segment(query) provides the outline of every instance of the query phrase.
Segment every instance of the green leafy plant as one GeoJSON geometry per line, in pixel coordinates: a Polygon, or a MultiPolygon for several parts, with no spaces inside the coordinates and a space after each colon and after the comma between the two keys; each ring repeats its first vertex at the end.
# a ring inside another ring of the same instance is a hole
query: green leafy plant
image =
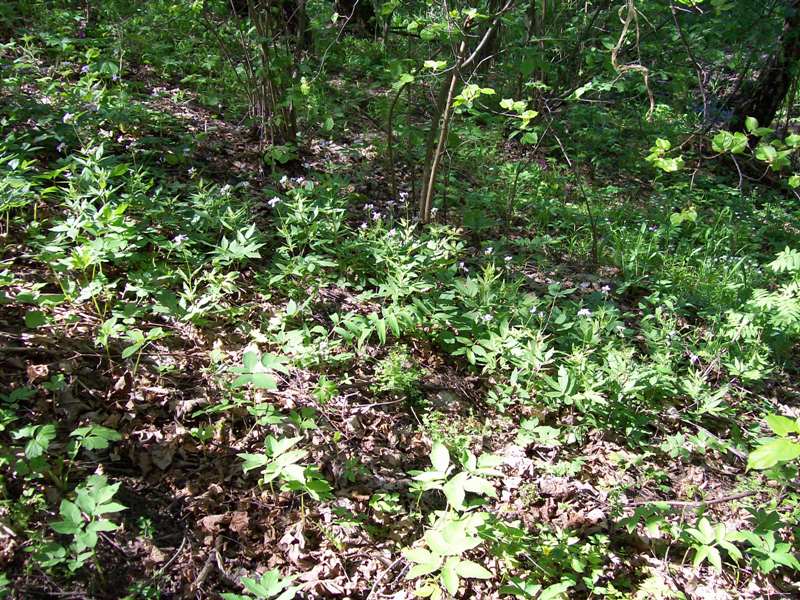
{"type": "Polygon", "coordinates": [[[271,354],[262,354],[255,348],[245,350],[243,357],[243,366],[232,369],[238,376],[233,382],[234,388],[250,384],[256,389],[272,390],[277,389],[277,381],[272,372],[288,373],[287,361],[285,358],[271,354]]]}
{"type": "Polygon", "coordinates": [[[413,565],[405,577],[409,579],[415,579],[438,573],[437,578],[427,578],[416,588],[416,595],[420,597],[441,598],[443,588],[451,595],[456,595],[461,578],[489,579],[493,574],[477,563],[461,556],[483,543],[477,532],[478,527],[484,523],[487,516],[485,513],[473,513],[464,516],[449,514],[442,515],[426,533],[418,546],[404,549],[403,554],[413,565]]]}
{"type": "Polygon", "coordinates": [[[300,491],[306,493],[317,501],[329,496],[331,490],[330,486],[315,467],[306,466],[297,463],[308,455],[307,450],[293,449],[296,444],[302,440],[302,436],[278,439],[270,435],[265,439],[265,454],[241,453],[237,455],[244,461],[242,469],[246,472],[257,469],[261,469],[262,478],[259,483],[268,484],[277,479],[281,480],[285,489],[289,491],[300,491]]]}
{"type": "Polygon", "coordinates": [[[451,463],[450,453],[444,443],[434,442],[429,456],[432,464],[432,468],[424,471],[414,471],[410,472],[415,483],[412,489],[420,494],[429,490],[440,490],[445,496],[450,507],[456,510],[463,510],[467,508],[466,499],[467,492],[480,496],[496,497],[496,491],[488,478],[502,476],[502,474],[496,467],[502,464],[502,458],[489,454],[482,454],[479,458],[467,450],[459,457],[463,470],[454,474],[457,465],[451,463]]]}
{"type": "Polygon", "coordinates": [[[738,532],[730,530],[722,523],[712,525],[706,517],[702,517],[697,523],[696,527],[690,527],[683,530],[691,548],[694,552],[693,566],[696,570],[706,559],[718,573],[722,573],[722,556],[719,549],[725,550],[730,558],[736,561],[742,560],[742,553],[733,543],[739,539],[738,532]]]}
{"type": "Polygon", "coordinates": [[[762,442],[758,448],[750,453],[748,457],[748,469],[762,470],[771,468],[780,463],[786,463],[794,460],[800,456],[800,439],[793,437],[800,435],[800,419],[790,419],[781,415],[769,414],[765,419],[766,423],[777,437],[771,438],[762,442]]]}
{"type": "Polygon", "coordinates": [[[61,501],[59,512],[62,520],[51,523],[50,527],[57,533],[73,537],[67,549],[55,542],[43,546],[38,551],[42,566],[49,567],[65,562],[68,569],[73,572],[79,569],[94,556],[99,534],[116,530],[118,526],[104,516],[127,509],[122,504],[112,501],[121,484],[109,484],[105,476],[93,475],[75,490],[76,496],[74,502],[66,499],[61,501]]]}
{"type": "Polygon", "coordinates": [[[297,576],[282,577],[280,573],[277,569],[273,569],[263,574],[260,578],[256,579],[252,578],[242,578],[242,584],[249,594],[222,593],[221,596],[224,600],[252,600],[253,598],[257,600],[290,600],[295,597],[297,593],[302,587],[298,585],[292,587],[291,583],[297,576]]]}

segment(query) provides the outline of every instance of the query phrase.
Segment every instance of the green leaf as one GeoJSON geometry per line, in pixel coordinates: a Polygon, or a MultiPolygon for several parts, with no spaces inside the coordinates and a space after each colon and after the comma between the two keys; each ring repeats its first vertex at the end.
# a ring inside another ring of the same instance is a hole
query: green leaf
{"type": "Polygon", "coordinates": [[[122,350],[121,356],[124,360],[132,356],[142,348],[143,344],[137,343],[126,347],[122,350]]]}
{"type": "Polygon", "coordinates": [[[464,485],[468,477],[466,472],[459,473],[444,485],[442,489],[450,506],[457,510],[463,509],[463,504],[466,494],[464,485]]]}
{"type": "Polygon", "coordinates": [[[717,547],[708,547],[708,561],[714,568],[718,573],[722,573],[722,563],[721,556],[717,547]]]}
{"type": "Polygon", "coordinates": [[[733,135],[727,131],[719,131],[712,139],[712,149],[718,153],[724,153],[730,151],[733,144],[733,135]]]}
{"type": "Polygon", "coordinates": [[[755,153],[755,157],[759,160],[764,162],[771,163],[775,160],[777,156],[777,152],[776,148],[769,144],[760,144],[756,149],[755,153]]]}
{"type": "Polygon", "coordinates": [[[753,117],[747,117],[745,120],[745,126],[748,132],[753,132],[758,128],[759,124],[757,119],[753,117]]]}
{"type": "Polygon", "coordinates": [[[40,311],[28,311],[25,315],[25,326],[32,329],[35,329],[44,325],[47,323],[47,318],[44,312],[40,311]]]}
{"type": "Polygon", "coordinates": [[[37,458],[43,455],[45,451],[49,448],[50,443],[56,436],[56,432],[55,425],[51,424],[44,425],[35,427],[33,436],[26,445],[24,451],[26,458],[31,459],[37,458]]]}
{"type": "Polygon", "coordinates": [[[278,388],[277,381],[272,375],[265,373],[254,373],[249,377],[249,381],[256,389],[275,390],[278,388]]]}
{"type": "Polygon", "coordinates": [[[439,569],[440,564],[432,563],[426,563],[422,564],[415,564],[408,572],[405,579],[412,579],[427,575],[439,569]]]}
{"type": "Polygon", "coordinates": [[[783,416],[773,414],[769,414],[765,419],[768,425],[776,435],[783,437],[793,433],[800,433],[800,424],[796,421],[783,416]]]}
{"type": "Polygon", "coordinates": [[[270,459],[266,456],[262,454],[255,454],[241,453],[236,455],[244,461],[242,467],[244,472],[263,467],[270,462],[270,459]]]}
{"type": "Polygon", "coordinates": [[[114,502],[98,505],[93,514],[98,515],[118,512],[128,509],[124,505],[114,502]]]}
{"type": "Polygon", "coordinates": [[[419,564],[427,563],[432,561],[434,555],[428,550],[424,548],[406,548],[402,550],[402,554],[410,561],[419,564]]]}
{"type": "Polygon", "coordinates": [[[784,143],[788,146],[793,147],[791,148],[796,148],[800,147],[800,135],[795,134],[791,134],[785,138],[784,143]]]}
{"type": "Polygon", "coordinates": [[[117,530],[119,527],[118,525],[106,519],[99,519],[88,524],[86,529],[95,532],[108,532],[117,530]]]}
{"type": "Polygon", "coordinates": [[[785,438],[778,438],[769,441],[758,448],[749,455],[747,469],[763,470],[774,466],[779,462],[785,462],[790,461],[800,456],[800,444],[791,441],[785,438]]]}
{"type": "Polygon", "coordinates": [[[66,522],[73,524],[79,524],[83,522],[83,519],[80,510],[76,504],[68,500],[65,499],[60,502],[59,513],[66,522]]]}
{"type": "Polygon", "coordinates": [[[492,573],[490,572],[482,566],[472,561],[466,560],[460,560],[456,567],[456,571],[458,575],[464,578],[484,579],[488,579],[492,578],[492,573]]]}
{"type": "Polygon", "coordinates": [[[449,557],[442,568],[441,577],[442,582],[446,590],[453,596],[458,592],[459,582],[459,577],[456,569],[459,561],[458,557],[449,557]]]}
{"type": "Polygon", "coordinates": [[[693,566],[696,570],[707,557],[709,552],[710,546],[703,545],[695,547],[695,554],[693,562],[693,566]]]}
{"type": "Polygon", "coordinates": [[[435,442],[432,446],[430,457],[432,465],[437,472],[446,473],[450,463],[450,457],[448,449],[444,445],[439,442],[435,442]]]}

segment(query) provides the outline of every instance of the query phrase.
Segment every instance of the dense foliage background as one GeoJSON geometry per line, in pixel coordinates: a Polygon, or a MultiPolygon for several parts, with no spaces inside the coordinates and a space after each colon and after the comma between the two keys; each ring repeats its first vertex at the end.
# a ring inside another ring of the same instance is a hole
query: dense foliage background
{"type": "Polygon", "coordinates": [[[532,598],[696,599],[798,596],[800,259],[797,77],[800,60],[800,3],[796,0],[180,0],[10,0],[0,10],[0,598],[532,598]]]}

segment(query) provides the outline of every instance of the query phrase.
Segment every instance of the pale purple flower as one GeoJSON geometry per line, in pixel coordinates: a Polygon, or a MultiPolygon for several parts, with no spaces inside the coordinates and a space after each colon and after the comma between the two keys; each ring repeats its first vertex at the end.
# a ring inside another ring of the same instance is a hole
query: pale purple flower
{"type": "Polygon", "coordinates": [[[487,323],[493,320],[493,316],[492,315],[487,313],[482,316],[482,320],[487,323]]]}
{"type": "Polygon", "coordinates": [[[84,74],[88,73],[90,69],[89,65],[83,65],[83,66],[81,69],[81,73],[84,74]]]}
{"type": "Polygon", "coordinates": [[[607,294],[611,291],[611,287],[608,285],[604,285],[603,287],[602,285],[601,292],[604,292],[602,293],[607,294]]]}
{"type": "Polygon", "coordinates": [[[62,121],[63,123],[68,124],[73,121],[75,117],[74,113],[68,112],[63,116],[62,121]]]}
{"type": "Polygon", "coordinates": [[[266,203],[271,207],[269,208],[275,208],[281,201],[280,197],[275,196],[266,203]]]}
{"type": "Polygon", "coordinates": [[[391,228],[387,233],[388,238],[389,237],[393,237],[395,236],[397,232],[395,228],[391,228]]]}
{"type": "Polygon", "coordinates": [[[188,240],[188,236],[183,234],[178,234],[180,235],[176,235],[172,240],[172,243],[178,246],[184,243],[184,242],[188,240]]]}
{"type": "Polygon", "coordinates": [[[56,148],[58,153],[63,153],[66,148],[66,144],[64,142],[60,142],[56,148]]]}
{"type": "Polygon", "coordinates": [[[579,287],[582,289],[586,289],[590,287],[590,283],[588,282],[583,282],[579,284],[579,287]]]}

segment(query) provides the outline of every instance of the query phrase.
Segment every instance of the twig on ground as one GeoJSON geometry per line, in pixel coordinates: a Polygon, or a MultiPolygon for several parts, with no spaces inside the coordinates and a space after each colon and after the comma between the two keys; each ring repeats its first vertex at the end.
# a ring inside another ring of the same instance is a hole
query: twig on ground
{"type": "Polygon", "coordinates": [[[396,565],[404,560],[404,558],[400,557],[393,562],[378,576],[369,593],[366,600],[370,600],[374,597],[379,586],[387,574],[393,570],[396,565]]]}
{"type": "Polygon", "coordinates": [[[656,500],[637,501],[626,505],[629,507],[634,507],[660,503],[672,506],[693,507],[708,506],[727,502],[745,498],[756,495],[760,491],[746,491],[709,500],[695,501],[667,500],[656,500]]]}

